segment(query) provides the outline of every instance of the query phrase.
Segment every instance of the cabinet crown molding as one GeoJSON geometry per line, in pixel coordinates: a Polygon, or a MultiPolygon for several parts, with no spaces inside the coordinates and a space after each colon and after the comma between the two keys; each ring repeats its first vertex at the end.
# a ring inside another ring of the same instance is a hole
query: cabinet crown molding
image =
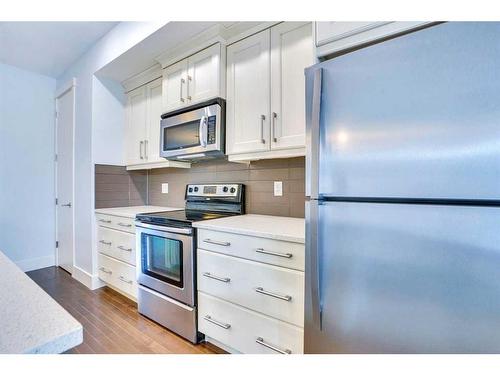
{"type": "Polygon", "coordinates": [[[129,92],[154,80],[162,76],[162,67],[158,64],[156,64],[142,72],[139,73],[127,79],[121,83],[125,90],[125,92],[129,92]]]}

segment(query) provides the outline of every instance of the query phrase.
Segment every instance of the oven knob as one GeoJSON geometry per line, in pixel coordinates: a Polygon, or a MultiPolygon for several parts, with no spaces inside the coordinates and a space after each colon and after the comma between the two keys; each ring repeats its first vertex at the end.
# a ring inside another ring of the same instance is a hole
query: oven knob
{"type": "Polygon", "coordinates": [[[198,192],[198,187],[194,187],[194,192],[198,192]]]}
{"type": "Polygon", "coordinates": [[[193,192],[193,188],[191,187],[190,186],[188,190],[190,193],[193,192]]]}
{"type": "Polygon", "coordinates": [[[236,191],[236,190],[233,186],[230,190],[230,193],[235,193],[236,191]]]}
{"type": "Polygon", "coordinates": [[[228,191],[228,187],[226,186],[223,187],[223,192],[227,192],[228,191]]]}

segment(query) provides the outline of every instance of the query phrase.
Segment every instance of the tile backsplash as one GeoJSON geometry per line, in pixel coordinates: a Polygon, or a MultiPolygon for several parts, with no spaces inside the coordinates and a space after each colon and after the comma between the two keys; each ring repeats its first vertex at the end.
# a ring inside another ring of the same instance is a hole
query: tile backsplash
{"type": "Polygon", "coordinates": [[[142,171],[127,172],[124,167],[96,165],[96,207],[111,207],[146,204],[175,207],[184,207],[184,196],[186,184],[191,183],[205,183],[228,182],[243,183],[246,187],[246,212],[251,213],[284,216],[304,217],[305,193],[305,160],[303,156],[299,158],[260,160],[249,164],[233,163],[223,160],[205,161],[193,164],[190,169],[167,168],[142,171]],[[274,181],[283,181],[283,195],[275,197],[273,193],[274,181]],[[169,193],[163,194],[161,188],[162,183],[169,183],[169,193]]]}

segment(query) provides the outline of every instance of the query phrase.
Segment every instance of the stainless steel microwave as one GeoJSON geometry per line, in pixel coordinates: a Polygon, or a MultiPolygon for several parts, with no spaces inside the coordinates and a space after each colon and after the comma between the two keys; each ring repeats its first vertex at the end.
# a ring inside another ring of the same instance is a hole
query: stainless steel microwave
{"type": "Polygon", "coordinates": [[[196,160],[223,156],[225,151],[225,100],[220,98],[211,100],[161,115],[161,126],[160,152],[161,157],[168,159],[179,160],[196,160]]]}

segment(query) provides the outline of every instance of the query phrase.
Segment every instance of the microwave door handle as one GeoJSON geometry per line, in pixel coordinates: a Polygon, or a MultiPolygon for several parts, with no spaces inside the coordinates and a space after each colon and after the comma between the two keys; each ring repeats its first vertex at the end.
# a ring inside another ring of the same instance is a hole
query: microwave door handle
{"type": "Polygon", "coordinates": [[[199,131],[199,138],[200,144],[202,147],[206,147],[207,145],[207,116],[203,115],[200,120],[199,131]]]}

